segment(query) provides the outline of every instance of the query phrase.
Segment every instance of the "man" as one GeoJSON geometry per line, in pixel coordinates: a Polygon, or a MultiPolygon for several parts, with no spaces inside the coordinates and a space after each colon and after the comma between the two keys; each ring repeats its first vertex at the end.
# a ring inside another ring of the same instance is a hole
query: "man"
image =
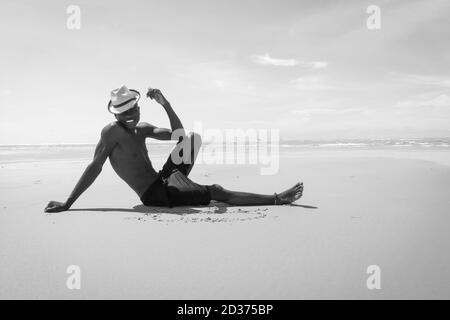
{"type": "Polygon", "coordinates": [[[58,212],[68,210],[82,193],[93,183],[102,170],[103,165],[108,157],[114,170],[139,196],[144,205],[155,206],[208,205],[212,199],[234,205],[279,205],[294,202],[302,196],[303,188],[303,183],[298,183],[291,188],[279,194],[266,195],[243,192],[230,191],[217,184],[207,186],[197,184],[188,178],[198,154],[201,142],[201,137],[194,133],[186,136],[182,123],[160,90],[150,88],[147,93],[147,97],[155,100],[165,109],[170,121],[171,129],[160,128],[144,122],[140,122],[139,92],[123,86],[111,92],[111,99],[108,105],[108,110],[115,115],[116,120],[103,128],[92,162],[87,167],[66,202],[51,201],[45,208],[45,212],[58,212]],[[156,172],[151,163],[145,143],[146,138],[152,138],[160,140],[179,140],[161,171],[156,172]],[[188,154],[184,153],[187,149],[188,154]]]}

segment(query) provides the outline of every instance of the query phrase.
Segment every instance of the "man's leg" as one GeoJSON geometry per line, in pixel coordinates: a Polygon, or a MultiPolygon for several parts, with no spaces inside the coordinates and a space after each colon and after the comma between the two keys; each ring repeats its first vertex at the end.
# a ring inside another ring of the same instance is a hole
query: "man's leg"
{"type": "Polygon", "coordinates": [[[302,196],[303,190],[303,183],[298,183],[291,188],[277,195],[267,195],[243,192],[234,191],[226,190],[222,186],[215,184],[208,187],[210,191],[211,196],[211,200],[219,201],[234,205],[265,205],[284,204],[288,204],[293,202],[297,200],[302,196]]]}
{"type": "Polygon", "coordinates": [[[172,150],[168,160],[167,160],[166,164],[171,164],[171,166],[174,166],[187,176],[188,176],[194,165],[196,159],[198,155],[202,142],[201,136],[196,133],[191,133],[185,137],[183,141],[177,143],[176,147],[172,150]],[[184,152],[188,152],[190,156],[188,157],[184,157],[184,152]],[[180,160],[186,159],[184,158],[188,158],[186,162],[180,162],[180,160]]]}
{"type": "MultiPolygon", "coordinates": [[[[263,205],[286,204],[291,203],[297,200],[302,196],[303,188],[303,183],[298,183],[282,193],[275,195],[267,195],[244,192],[233,191],[224,189],[222,186],[215,184],[211,186],[208,186],[211,196],[211,200],[219,201],[234,205],[263,205]]],[[[174,160],[170,161],[172,159],[182,158],[184,152],[181,152],[179,147],[174,148],[165,166],[168,165],[176,167],[187,176],[192,169],[199,152],[202,143],[201,136],[196,133],[192,133],[184,139],[188,139],[184,145],[184,150],[188,149],[190,152],[190,158],[188,162],[189,163],[173,164],[174,160]]]]}
{"type": "Polygon", "coordinates": [[[200,150],[201,144],[202,144],[202,140],[200,134],[194,133],[192,133],[188,136],[190,148],[191,151],[190,164],[188,164],[186,175],[188,176],[194,165],[196,159],[200,150]]]}

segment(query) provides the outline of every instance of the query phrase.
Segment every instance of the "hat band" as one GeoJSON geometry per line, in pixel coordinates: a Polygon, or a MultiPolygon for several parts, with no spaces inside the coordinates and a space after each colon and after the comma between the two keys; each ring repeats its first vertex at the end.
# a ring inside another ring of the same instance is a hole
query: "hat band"
{"type": "Polygon", "coordinates": [[[117,105],[112,104],[112,107],[117,108],[118,108],[125,105],[134,100],[137,100],[137,97],[134,97],[130,99],[117,105]]]}
{"type": "Polygon", "coordinates": [[[117,113],[121,113],[130,109],[134,107],[135,105],[135,103],[131,105],[129,104],[125,105],[118,108],[117,108],[113,106],[110,107],[114,107],[114,109],[117,113]]]}

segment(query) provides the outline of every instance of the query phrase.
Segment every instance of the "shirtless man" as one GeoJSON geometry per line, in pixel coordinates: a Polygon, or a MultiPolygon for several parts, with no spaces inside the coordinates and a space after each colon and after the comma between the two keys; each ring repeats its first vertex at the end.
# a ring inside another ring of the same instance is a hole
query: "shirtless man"
{"type": "Polygon", "coordinates": [[[201,143],[201,137],[195,133],[186,136],[181,121],[159,89],[149,89],[146,96],[155,100],[165,109],[170,121],[171,129],[159,128],[148,123],[140,122],[139,92],[123,86],[111,92],[111,99],[108,105],[108,110],[115,115],[116,121],[109,124],[103,128],[100,140],[96,147],[93,160],[87,167],[69,197],[64,203],[52,201],[45,208],[45,212],[58,212],[68,210],[82,193],[93,183],[102,170],[102,167],[108,157],[114,170],[139,196],[143,204],[153,206],[207,205],[212,200],[220,201],[233,205],[275,205],[288,204],[302,197],[303,183],[298,183],[291,188],[279,194],[266,195],[243,192],[230,191],[217,184],[207,186],[197,184],[188,178],[198,154],[201,143]],[[156,172],[151,163],[145,143],[146,138],[152,138],[160,140],[179,140],[161,171],[156,172]],[[185,150],[191,151],[190,158],[182,156],[185,150]],[[181,157],[190,161],[173,161],[181,157]],[[181,142],[184,148],[178,148],[181,142]]]}

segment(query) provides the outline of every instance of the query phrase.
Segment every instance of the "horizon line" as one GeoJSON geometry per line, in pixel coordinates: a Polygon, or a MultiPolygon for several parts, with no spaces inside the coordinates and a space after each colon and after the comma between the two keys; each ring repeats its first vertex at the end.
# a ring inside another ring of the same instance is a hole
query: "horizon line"
{"type": "MultiPolygon", "coordinates": [[[[279,139],[280,144],[291,142],[319,142],[342,141],[380,141],[395,140],[399,141],[410,140],[450,140],[450,136],[440,136],[435,137],[422,137],[400,138],[355,138],[315,139],[279,139]]],[[[92,146],[98,143],[72,142],[66,143],[65,141],[60,143],[20,143],[4,144],[0,144],[0,147],[27,146],[92,146]]],[[[170,144],[175,142],[176,140],[152,140],[145,143],[147,144],[170,144]]],[[[212,144],[206,141],[204,144],[212,144]]],[[[223,141],[224,144],[227,141],[223,141]]],[[[244,141],[247,143],[247,140],[244,141]]]]}

